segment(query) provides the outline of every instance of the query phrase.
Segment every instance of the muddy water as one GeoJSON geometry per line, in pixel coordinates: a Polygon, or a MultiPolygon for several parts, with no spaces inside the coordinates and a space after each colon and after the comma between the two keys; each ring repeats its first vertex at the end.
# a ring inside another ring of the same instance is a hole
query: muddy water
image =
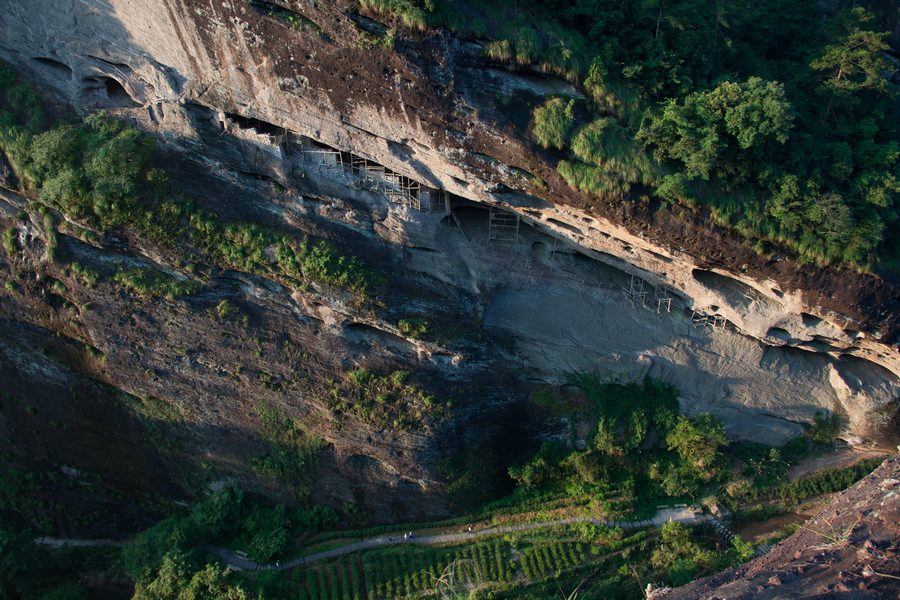
{"type": "Polygon", "coordinates": [[[735,533],[745,540],[754,541],[759,538],[763,538],[775,532],[792,523],[803,523],[812,516],[796,513],[790,513],[788,514],[778,515],[764,521],[746,523],[733,527],[735,533]]]}

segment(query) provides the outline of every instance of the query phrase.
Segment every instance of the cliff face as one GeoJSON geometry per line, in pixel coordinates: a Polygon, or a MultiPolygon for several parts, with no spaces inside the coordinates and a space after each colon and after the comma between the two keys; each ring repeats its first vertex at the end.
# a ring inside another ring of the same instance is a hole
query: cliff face
{"type": "MultiPolygon", "coordinates": [[[[160,137],[161,153],[181,191],[220,213],[337,240],[389,276],[390,289],[381,308],[365,310],[332,293],[289,290],[271,281],[232,272],[212,273],[203,292],[178,301],[138,304],[108,284],[89,289],[41,256],[42,232],[36,221],[28,230],[32,246],[12,266],[35,274],[23,290],[2,296],[6,368],[31,352],[16,333],[22,326],[47,339],[59,334],[100,351],[103,364],[80,361],[69,369],[139,396],[184,404],[178,434],[211,472],[246,473],[246,456],[262,446],[254,402],[281,402],[330,443],[317,492],[327,502],[363,501],[381,517],[440,515],[448,510],[438,472],[441,461],[501,438],[514,448],[527,446],[523,400],[534,383],[563,384],[571,371],[595,371],[608,380],[631,381],[650,374],[677,386],[686,413],[709,411],[724,419],[732,436],[778,444],[799,433],[818,410],[837,410],[846,416],[845,438],[856,444],[890,442],[895,435],[900,353],[892,344],[897,323],[897,289],[877,277],[763,260],[729,237],[670,211],[653,211],[646,203],[590,198],[568,189],[553,171],[553,158],[536,152],[526,140],[528,101],[569,85],[540,74],[509,72],[484,63],[478,44],[441,35],[401,34],[395,51],[361,47],[367,21],[352,2],[290,2],[296,25],[271,16],[272,5],[239,0],[56,0],[39,3],[0,0],[0,55],[83,112],[105,107],[160,137]],[[420,384],[456,400],[452,417],[430,428],[401,432],[336,418],[323,403],[331,378],[361,365],[415,371],[420,384]],[[252,331],[222,331],[205,312],[227,297],[251,315],[252,331]],[[436,342],[416,340],[397,323],[414,315],[455,333],[436,342]],[[40,277],[64,280],[71,296],[55,302],[40,277]],[[88,303],[93,309],[66,317],[68,310],[88,303]]],[[[63,232],[61,247],[87,264],[151,264],[164,269],[180,263],[176,252],[132,239],[104,239],[91,245],[63,232]]],[[[9,221],[24,201],[9,192],[2,206],[9,221]]]]}

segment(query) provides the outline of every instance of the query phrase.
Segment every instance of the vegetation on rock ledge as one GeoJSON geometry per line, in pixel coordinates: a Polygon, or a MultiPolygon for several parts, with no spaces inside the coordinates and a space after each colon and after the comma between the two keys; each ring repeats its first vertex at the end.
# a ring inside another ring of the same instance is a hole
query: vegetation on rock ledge
{"type": "Polygon", "coordinates": [[[653,194],[673,204],[707,207],[716,223],[732,228],[762,249],[764,241],[787,247],[806,260],[897,270],[900,266],[900,236],[897,203],[900,192],[900,133],[896,116],[900,106],[895,63],[888,58],[890,34],[862,4],[776,1],[712,3],[699,0],[600,2],[497,0],[476,3],[459,0],[361,0],[362,8],[396,16],[409,27],[443,26],[484,40],[484,56],[508,66],[562,76],[585,91],[585,100],[557,98],[542,101],[534,108],[533,137],[543,148],[571,148],[570,154],[558,163],[558,172],[572,186],[597,195],[653,194]],[[573,118],[572,105],[591,117],[585,123],[573,118]]]}

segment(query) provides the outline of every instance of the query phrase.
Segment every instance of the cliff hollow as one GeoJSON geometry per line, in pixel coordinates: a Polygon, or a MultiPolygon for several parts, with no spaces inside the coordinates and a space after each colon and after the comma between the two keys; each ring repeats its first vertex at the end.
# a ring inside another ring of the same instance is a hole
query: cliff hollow
{"type": "Polygon", "coordinates": [[[821,410],[843,415],[843,437],[854,446],[895,444],[900,365],[897,285],[876,275],[764,257],[692,212],[658,206],[652,199],[595,198],[569,188],[554,170],[554,157],[528,140],[526,103],[554,93],[579,94],[568,82],[545,74],[505,69],[486,61],[478,41],[401,29],[394,50],[364,44],[367,29],[380,25],[354,2],[295,1],[277,5],[245,0],[48,0],[40,3],[0,0],[0,56],[56,97],[62,110],[83,113],[104,109],[137,125],[157,139],[156,163],[167,171],[175,191],[225,220],[257,223],[293,235],[333,241],[344,253],[358,257],[385,282],[374,302],[321,286],[293,287],[276,278],[195,262],[186,252],[123,232],[99,235],[61,217],[52,228],[14,188],[0,193],[0,220],[17,228],[18,253],[0,260],[4,275],[18,274],[19,287],[0,294],[0,368],[7,391],[0,426],[9,449],[152,493],[168,486],[183,493],[230,476],[284,493],[251,464],[269,448],[264,406],[279,406],[327,444],[312,495],[327,504],[357,503],[382,520],[425,518],[449,513],[448,473],[484,448],[521,457],[542,437],[561,434],[532,419],[528,393],[539,386],[566,387],[572,372],[591,371],[608,381],[627,382],[650,376],[674,385],[687,414],[709,412],[723,419],[731,437],[778,445],[801,433],[821,410]],[[391,390],[412,416],[407,424],[344,411],[332,400],[354,386],[349,375],[364,368],[380,377],[408,372],[391,390]],[[141,299],[112,283],[113,272],[149,267],[179,277],[203,280],[195,292],[173,299],[141,299]],[[72,261],[110,276],[92,287],[70,269],[72,261]],[[215,310],[224,300],[242,316],[224,319],[215,310]],[[51,243],[64,261],[47,258],[51,243]]]}

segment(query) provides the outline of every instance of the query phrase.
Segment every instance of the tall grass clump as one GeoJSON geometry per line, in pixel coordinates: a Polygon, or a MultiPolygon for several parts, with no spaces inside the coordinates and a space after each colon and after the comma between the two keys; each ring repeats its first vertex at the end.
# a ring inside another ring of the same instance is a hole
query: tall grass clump
{"type": "Polygon", "coordinates": [[[649,159],[645,152],[634,143],[629,134],[616,120],[610,117],[602,117],[581,128],[573,138],[571,144],[573,153],[578,160],[572,161],[561,161],[557,167],[560,174],[570,185],[591,193],[627,193],[634,184],[651,185],[656,183],[659,177],[659,167],[649,159]]]}
{"type": "Polygon", "coordinates": [[[421,6],[413,0],[359,0],[361,7],[366,10],[379,14],[396,16],[406,26],[413,29],[424,30],[428,25],[428,18],[433,9],[428,6],[433,3],[426,3],[425,7],[421,6]]]}
{"type": "Polygon", "coordinates": [[[575,101],[571,99],[567,102],[562,98],[557,97],[546,101],[543,105],[536,108],[533,113],[534,124],[532,128],[532,133],[539,144],[545,149],[553,147],[560,149],[565,147],[574,122],[574,105],[575,101]]]}

